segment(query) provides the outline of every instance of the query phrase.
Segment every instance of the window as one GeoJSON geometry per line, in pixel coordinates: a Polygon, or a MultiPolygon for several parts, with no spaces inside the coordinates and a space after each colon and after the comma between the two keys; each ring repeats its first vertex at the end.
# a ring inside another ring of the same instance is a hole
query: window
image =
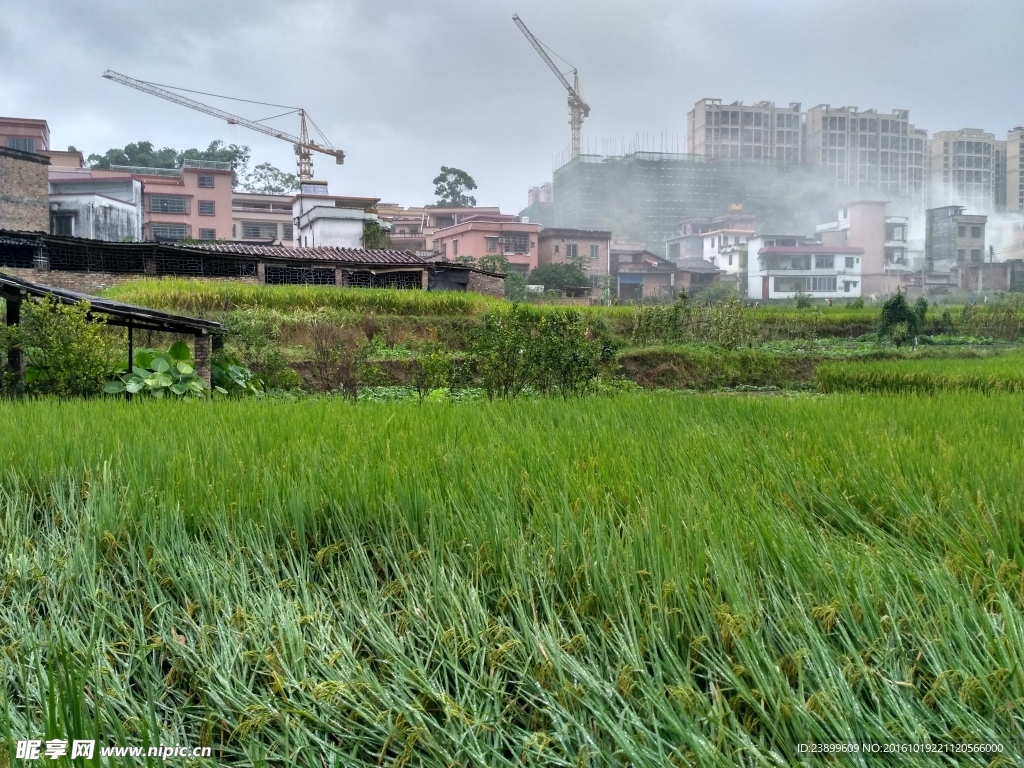
{"type": "Polygon", "coordinates": [[[958,249],[957,252],[957,257],[958,261],[962,261],[964,258],[965,254],[965,250],[963,249],[958,249]]]}
{"type": "Polygon", "coordinates": [[[188,237],[188,229],[187,225],[181,224],[154,224],[150,226],[151,238],[158,240],[181,240],[188,237]]]}
{"type": "Polygon", "coordinates": [[[51,222],[51,231],[52,235],[69,236],[74,236],[74,215],[53,215],[51,222]]]}
{"type": "Polygon", "coordinates": [[[452,242],[452,252],[453,256],[457,256],[458,254],[458,239],[453,239],[452,242]]]}
{"type": "Polygon", "coordinates": [[[852,288],[856,288],[858,284],[858,281],[844,281],[843,286],[844,284],[844,292],[850,292],[852,288]]]}
{"type": "Polygon", "coordinates": [[[504,253],[521,254],[528,254],[530,242],[529,237],[529,233],[513,232],[505,232],[501,238],[504,253]]]}
{"type": "Polygon", "coordinates": [[[845,269],[854,269],[855,265],[855,258],[851,256],[847,256],[845,259],[845,269]]]}
{"type": "MultiPolygon", "coordinates": [[[[485,237],[486,245],[486,251],[489,253],[496,253],[498,249],[499,238],[495,236],[493,237],[485,237]]],[[[558,253],[558,247],[556,244],[555,248],[555,252],[558,253]]]]}
{"type": "Polygon", "coordinates": [[[578,244],[574,243],[566,243],[566,257],[570,259],[575,259],[578,255],[578,244]]]}
{"type": "MultiPolygon", "coordinates": [[[[590,244],[590,259],[597,259],[599,255],[599,246],[596,244],[590,244]]],[[[675,247],[676,248],[677,258],[678,256],[678,243],[675,247]]]]}
{"type": "Polygon", "coordinates": [[[557,254],[559,253],[560,246],[556,244],[554,247],[554,253],[557,254]]]}
{"type": "Polygon", "coordinates": [[[981,226],[971,226],[971,238],[981,238],[981,226]]]}
{"type": "Polygon", "coordinates": [[[830,269],[834,268],[834,256],[826,256],[820,255],[814,257],[815,269],[830,269]]]}
{"type": "Polygon", "coordinates": [[[981,261],[981,257],[982,251],[979,249],[971,249],[971,261],[981,261]]]}
{"type": "Polygon", "coordinates": [[[198,211],[200,215],[206,215],[210,216],[215,215],[215,202],[208,200],[200,200],[198,206],[198,211]]]}
{"type": "Polygon", "coordinates": [[[282,227],[282,240],[288,241],[292,241],[294,238],[293,224],[284,224],[282,227]]]}
{"type": "Polygon", "coordinates": [[[189,198],[184,196],[170,195],[149,195],[149,212],[176,214],[189,214],[189,198]]]}
{"type": "Polygon", "coordinates": [[[215,229],[211,229],[199,228],[199,240],[216,240],[216,233],[215,229]]]}
{"type": "Polygon", "coordinates": [[[777,292],[801,292],[806,290],[807,284],[807,279],[803,277],[774,277],[774,290],[777,292]]]}
{"type": "Polygon", "coordinates": [[[35,152],[35,140],[31,138],[13,137],[9,137],[7,140],[7,147],[13,149],[28,152],[35,152]]]}
{"type": "Polygon", "coordinates": [[[837,279],[836,277],[812,277],[810,281],[811,283],[811,291],[816,292],[832,292],[836,291],[837,279]]]}
{"type": "Polygon", "coordinates": [[[214,176],[211,174],[198,174],[198,186],[201,188],[214,188],[214,176]]]}
{"type": "Polygon", "coordinates": [[[728,265],[731,266],[733,265],[733,255],[730,253],[728,257],[728,265]]]}
{"type": "Polygon", "coordinates": [[[960,237],[964,237],[966,233],[966,227],[964,226],[958,226],[958,236],[960,237]]]}
{"type": "Polygon", "coordinates": [[[242,238],[276,239],[277,235],[277,224],[272,222],[242,222],[242,238]]]}

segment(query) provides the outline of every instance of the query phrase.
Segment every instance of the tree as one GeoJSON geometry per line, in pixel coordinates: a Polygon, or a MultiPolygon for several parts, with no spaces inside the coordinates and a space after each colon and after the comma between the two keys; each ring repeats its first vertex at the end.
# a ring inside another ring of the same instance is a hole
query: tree
{"type": "Polygon", "coordinates": [[[550,263],[538,267],[531,271],[527,279],[527,284],[534,285],[542,285],[547,290],[563,290],[567,288],[581,287],[589,285],[589,280],[577,263],[550,263]]]}
{"type": "Polygon", "coordinates": [[[468,195],[468,192],[477,189],[477,185],[471,176],[460,169],[442,166],[440,174],[432,180],[435,187],[435,194],[438,198],[437,205],[452,207],[471,207],[476,205],[475,197],[468,195]]]}
{"type": "Polygon", "coordinates": [[[284,172],[269,163],[261,163],[254,168],[245,178],[242,190],[246,192],[265,194],[288,194],[296,192],[299,188],[297,175],[284,172]]]}
{"type": "Polygon", "coordinates": [[[511,271],[506,275],[504,289],[505,298],[515,302],[522,301],[526,298],[526,284],[525,279],[521,273],[517,271],[511,271]]]}
{"type": "Polygon", "coordinates": [[[390,249],[392,246],[392,242],[387,232],[379,222],[370,220],[364,223],[362,242],[363,248],[368,250],[377,249],[390,249]]]}
{"type": "Polygon", "coordinates": [[[111,148],[102,155],[90,154],[87,159],[88,166],[95,168],[109,168],[113,165],[121,165],[156,168],[181,168],[184,160],[204,160],[230,163],[233,172],[232,181],[233,188],[238,188],[241,179],[245,178],[250,156],[249,146],[235,144],[225,145],[223,141],[215,140],[204,150],[193,148],[181,151],[167,147],[157,150],[151,142],[145,141],[130,143],[122,148],[111,148]]]}
{"type": "Polygon", "coordinates": [[[490,254],[480,258],[477,264],[480,269],[490,272],[502,274],[509,274],[510,270],[508,259],[499,254],[490,254]]]}
{"type": "Polygon", "coordinates": [[[878,339],[881,340],[887,338],[898,347],[909,339],[916,338],[921,320],[918,315],[907,301],[905,295],[897,289],[897,293],[884,302],[877,331],[878,339]]]}

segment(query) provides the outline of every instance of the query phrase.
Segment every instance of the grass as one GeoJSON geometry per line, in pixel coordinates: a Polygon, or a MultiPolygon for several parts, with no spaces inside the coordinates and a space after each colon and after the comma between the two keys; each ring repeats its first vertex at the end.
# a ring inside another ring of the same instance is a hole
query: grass
{"type": "MultiPolygon", "coordinates": [[[[7,738],[38,738],[47,734],[214,745],[215,764],[498,766],[791,765],[803,760],[796,745],[813,742],[1000,743],[1008,766],[1024,744],[1019,710],[1024,702],[1024,412],[1019,397],[945,394],[931,398],[854,396],[753,399],[654,395],[441,405],[336,402],[125,403],[120,401],[0,403],[7,434],[0,446],[0,685],[7,738]]],[[[951,766],[992,759],[959,754],[944,759],[951,766]]]]}
{"type": "Polygon", "coordinates": [[[839,363],[835,362],[823,364],[816,368],[815,375],[820,390],[824,392],[856,391],[865,392],[933,392],[943,390],[987,392],[1024,392],[1024,350],[1017,349],[1003,354],[961,358],[922,356],[895,360],[839,363]]]}

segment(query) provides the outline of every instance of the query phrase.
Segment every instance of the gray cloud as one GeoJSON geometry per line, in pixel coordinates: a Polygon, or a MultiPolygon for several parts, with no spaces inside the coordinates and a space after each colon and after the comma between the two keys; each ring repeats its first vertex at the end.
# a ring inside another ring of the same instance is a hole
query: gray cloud
{"type": "MultiPolygon", "coordinates": [[[[599,150],[605,138],[664,132],[684,137],[686,111],[702,96],[736,99],[910,109],[913,122],[934,131],[973,126],[999,133],[1024,122],[1024,105],[1019,101],[1024,5],[1020,0],[986,0],[968,5],[947,0],[860,0],[845,3],[811,0],[515,0],[515,5],[493,0],[389,1],[180,0],[173,2],[45,0],[7,5],[0,22],[0,113],[48,119],[54,144],[98,152],[143,138],[174,147],[201,146],[216,138],[252,146],[254,159],[290,168],[295,159],[288,145],[175,106],[99,78],[108,67],[145,80],[306,107],[334,144],[349,153],[344,167],[322,159],[316,166],[338,192],[378,196],[410,206],[432,200],[431,179],[441,164],[463,167],[478,179],[480,201],[514,211],[524,205],[526,188],[550,178],[553,155],[569,144],[564,92],[510,20],[517,11],[539,38],[579,68],[582,88],[594,111],[584,126],[584,141],[599,150]]],[[[263,107],[221,105],[252,118],[269,116],[263,107]]]]}

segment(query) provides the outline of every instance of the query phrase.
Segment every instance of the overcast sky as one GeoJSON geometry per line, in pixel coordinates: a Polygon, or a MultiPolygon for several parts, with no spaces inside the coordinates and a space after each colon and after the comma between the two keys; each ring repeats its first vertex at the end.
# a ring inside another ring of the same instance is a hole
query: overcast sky
{"type": "MultiPolygon", "coordinates": [[[[565,92],[510,19],[517,12],[538,38],[579,69],[582,93],[593,109],[583,128],[584,150],[600,151],[608,139],[628,141],[645,131],[656,146],[664,133],[684,146],[686,114],[698,98],[831,105],[909,109],[912,122],[930,132],[976,126],[1005,137],[1007,129],[1024,123],[1024,0],[563,0],[174,0],[35,0],[5,3],[0,18],[0,115],[47,119],[54,149],[72,144],[89,154],[143,139],[174,148],[205,147],[213,138],[252,146],[253,164],[268,161],[294,173],[294,155],[289,145],[100,78],[107,68],[144,80],[306,108],[334,145],[348,153],[343,167],[327,157],[314,156],[315,175],[329,180],[332,193],[372,196],[409,206],[433,202],[432,179],[442,164],[463,168],[476,178],[478,202],[514,212],[525,206],[527,188],[551,179],[553,158],[569,146],[565,92]]],[[[208,100],[254,120],[275,113],[265,107],[208,100]]],[[[277,121],[279,128],[298,133],[295,116],[277,121]]]]}

